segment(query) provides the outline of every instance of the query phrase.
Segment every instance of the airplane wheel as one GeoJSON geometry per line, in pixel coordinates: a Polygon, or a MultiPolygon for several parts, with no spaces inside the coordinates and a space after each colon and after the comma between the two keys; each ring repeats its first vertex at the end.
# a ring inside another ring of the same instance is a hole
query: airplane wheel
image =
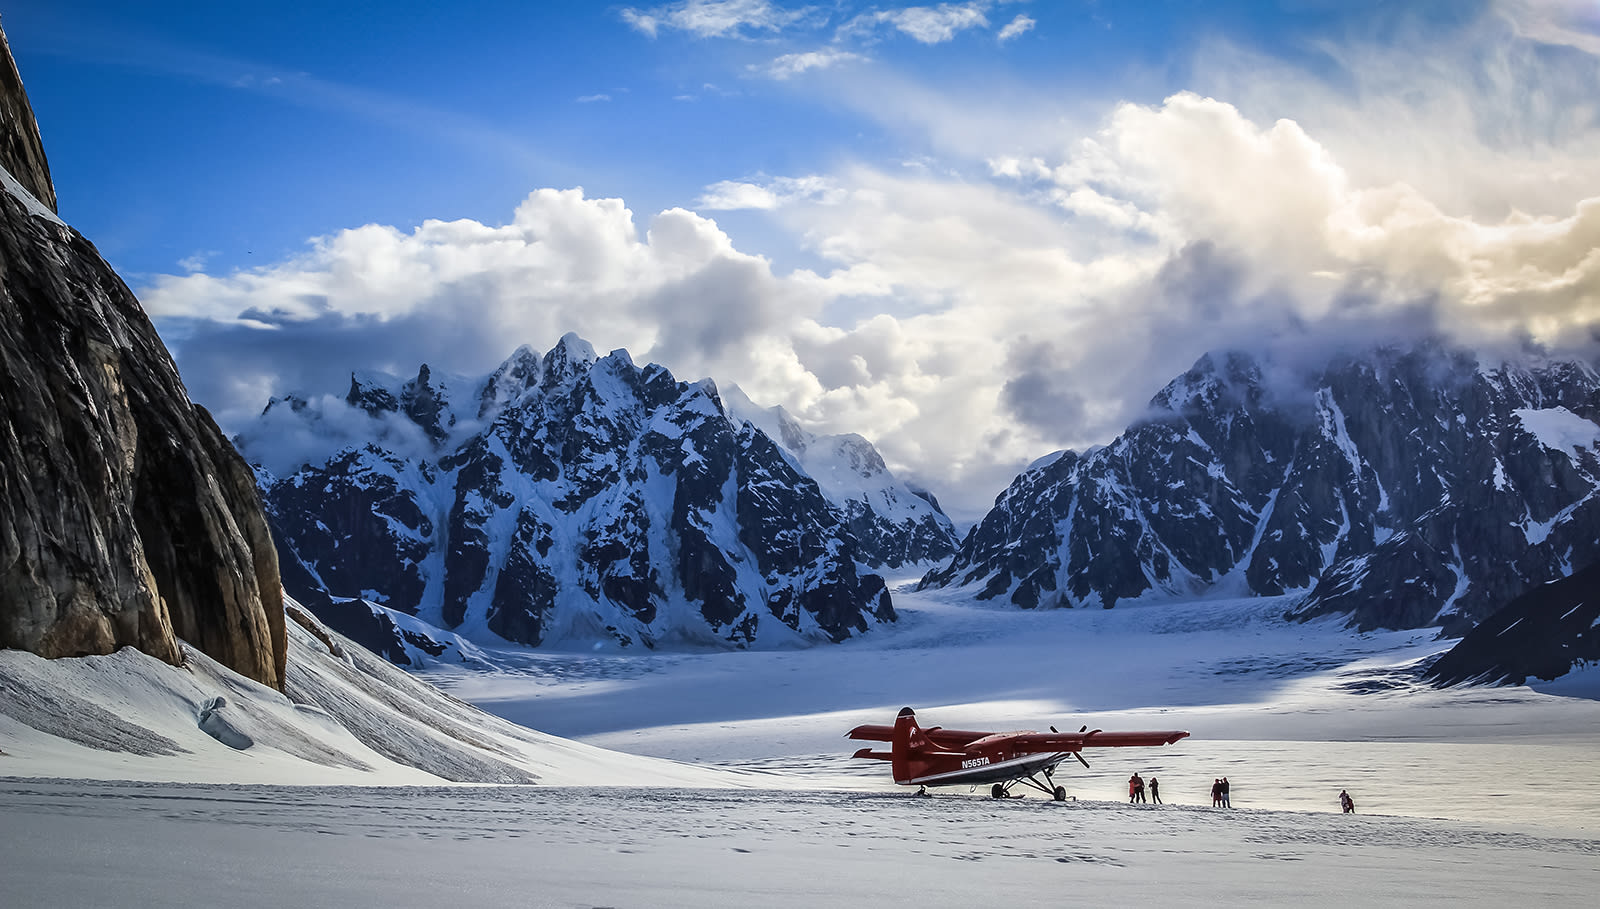
{"type": "Polygon", "coordinates": [[[991,792],[992,797],[996,799],[1001,799],[1006,797],[1006,793],[1003,785],[997,783],[993,785],[991,792]]]}
{"type": "Polygon", "coordinates": [[[1056,786],[1053,793],[1055,801],[1064,802],[1068,796],[1064,786],[1056,786]]]}

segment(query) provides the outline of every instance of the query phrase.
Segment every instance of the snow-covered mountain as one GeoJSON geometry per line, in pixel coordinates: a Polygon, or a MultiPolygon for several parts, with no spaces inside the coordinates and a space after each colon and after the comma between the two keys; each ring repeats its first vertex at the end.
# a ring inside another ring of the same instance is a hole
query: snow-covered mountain
{"type": "Polygon", "coordinates": [[[1153,398],[1147,417],[1104,448],[1043,458],[1018,477],[966,538],[952,562],[924,577],[923,586],[976,586],[980,598],[1003,598],[1023,607],[1111,605],[1132,597],[1306,591],[1296,617],[1343,613],[1362,628],[1441,626],[1460,633],[1528,587],[1561,577],[1600,556],[1600,464],[1594,452],[1600,443],[1600,376],[1586,363],[1483,366],[1470,354],[1423,345],[1336,359],[1294,389],[1265,379],[1262,362],[1246,354],[1207,355],[1153,398]]]}
{"type": "Polygon", "coordinates": [[[345,397],[275,399],[235,441],[257,468],[289,592],[315,600],[317,590],[371,601],[473,639],[487,632],[529,645],[602,641],[621,646],[774,646],[844,639],[895,617],[883,579],[860,569],[857,543],[818,487],[759,429],[729,417],[712,382],[681,383],[657,364],[638,368],[623,350],[600,359],[586,342],[569,333],[542,358],[524,346],[485,379],[436,376],[425,366],[409,381],[378,374],[355,375],[345,397]]]}
{"type": "Polygon", "coordinates": [[[931,492],[902,482],[889,470],[873,444],[858,434],[817,435],[807,430],[781,406],[763,408],[755,404],[738,386],[730,386],[723,392],[723,401],[734,418],[750,422],[783,447],[796,469],[816,480],[825,497],[844,513],[851,533],[857,540],[860,557],[870,565],[896,569],[920,563],[941,562],[955,552],[960,537],[931,492]]]}

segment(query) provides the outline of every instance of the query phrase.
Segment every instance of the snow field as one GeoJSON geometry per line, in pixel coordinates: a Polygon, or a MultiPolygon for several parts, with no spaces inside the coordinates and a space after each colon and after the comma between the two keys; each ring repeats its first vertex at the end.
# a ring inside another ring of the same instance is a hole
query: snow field
{"type": "Polygon", "coordinates": [[[14,905],[228,905],[719,906],[953,906],[1000,900],[1032,906],[1088,900],[1105,905],[1289,904],[1314,906],[1498,904],[1586,907],[1600,879],[1600,849],[1595,840],[1499,831],[1459,822],[1320,813],[1142,807],[1096,802],[1007,801],[862,793],[652,789],[216,787],[1,780],[0,889],[14,905]]]}

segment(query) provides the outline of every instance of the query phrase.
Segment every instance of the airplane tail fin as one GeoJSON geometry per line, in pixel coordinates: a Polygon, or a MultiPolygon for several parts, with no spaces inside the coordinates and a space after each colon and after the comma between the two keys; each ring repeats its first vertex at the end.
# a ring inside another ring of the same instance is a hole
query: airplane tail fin
{"type": "Polygon", "coordinates": [[[911,764],[913,752],[924,749],[929,745],[918,724],[913,709],[905,706],[899,713],[895,722],[893,736],[891,740],[892,770],[896,783],[908,782],[914,776],[911,764]]]}

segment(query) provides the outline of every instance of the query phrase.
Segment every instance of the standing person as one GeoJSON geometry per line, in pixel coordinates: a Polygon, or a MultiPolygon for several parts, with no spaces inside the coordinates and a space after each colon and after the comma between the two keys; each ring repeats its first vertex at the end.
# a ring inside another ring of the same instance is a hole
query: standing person
{"type": "Polygon", "coordinates": [[[1231,808],[1230,795],[1230,785],[1227,777],[1223,776],[1220,781],[1220,791],[1222,807],[1231,808]]]}
{"type": "Polygon", "coordinates": [[[1341,790],[1339,798],[1343,813],[1354,813],[1354,804],[1353,799],[1346,790],[1341,790]]]}
{"type": "Polygon", "coordinates": [[[1162,804],[1159,794],[1159,786],[1158,779],[1152,776],[1149,781],[1148,785],[1151,802],[1155,804],[1162,804]]]}
{"type": "Polygon", "coordinates": [[[1138,777],[1136,773],[1130,777],[1128,783],[1129,803],[1132,804],[1136,801],[1138,777]]]}
{"type": "Polygon", "coordinates": [[[1211,791],[1212,803],[1212,807],[1219,807],[1221,804],[1221,779],[1217,777],[1214,781],[1211,791]]]}

